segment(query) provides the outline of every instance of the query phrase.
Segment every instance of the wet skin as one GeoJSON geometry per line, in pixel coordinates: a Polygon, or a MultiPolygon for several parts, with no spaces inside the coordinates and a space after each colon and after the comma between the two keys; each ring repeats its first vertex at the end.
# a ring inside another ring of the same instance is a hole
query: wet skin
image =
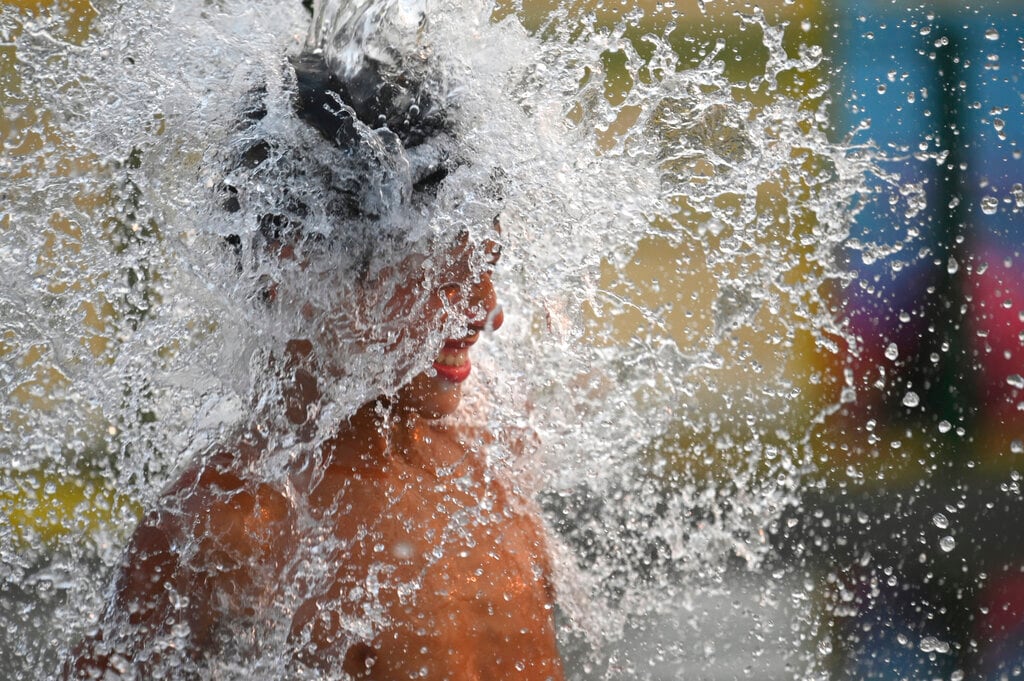
{"type": "MultiPolygon", "coordinates": [[[[492,436],[440,420],[459,406],[464,370],[458,367],[483,330],[499,328],[502,319],[489,272],[458,287],[470,319],[467,336],[447,342],[433,368],[417,376],[392,399],[369,402],[323,445],[321,462],[297,462],[283,481],[267,482],[246,473],[265,453],[262,439],[254,435],[188,470],[165,492],[160,509],[145,518],[134,535],[116,584],[116,595],[97,633],[83,642],[65,669],[65,678],[92,678],[91,673],[123,669],[144,678],[168,656],[152,644],[184,630],[185,657],[197,662],[237,643],[237,632],[268,614],[289,623],[286,640],[296,665],[337,677],[341,672],[364,679],[539,680],[564,678],[553,626],[554,596],[543,527],[528,503],[488,469],[483,450],[492,436]],[[352,622],[373,624],[355,632],[352,622]],[[140,659],[143,649],[153,654],[149,662],[140,659]]],[[[298,380],[297,399],[315,396],[315,379],[298,380]]]]}

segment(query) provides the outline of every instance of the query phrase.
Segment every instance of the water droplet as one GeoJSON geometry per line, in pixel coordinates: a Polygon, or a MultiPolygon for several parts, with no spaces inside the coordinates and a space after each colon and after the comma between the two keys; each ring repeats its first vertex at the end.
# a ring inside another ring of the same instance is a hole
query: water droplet
{"type": "Polygon", "coordinates": [[[941,538],[939,544],[940,549],[944,552],[949,553],[955,548],[956,544],[955,539],[951,536],[948,535],[941,538]]]}
{"type": "Polygon", "coordinates": [[[992,215],[996,213],[998,208],[998,199],[993,196],[986,196],[981,201],[981,209],[984,214],[988,215],[992,215]]]}
{"type": "Polygon", "coordinates": [[[932,522],[936,527],[941,529],[945,529],[949,527],[949,522],[947,517],[942,513],[936,513],[933,517],[932,522]]]}
{"type": "Polygon", "coordinates": [[[1019,389],[1024,389],[1024,378],[1019,374],[1013,374],[1007,377],[1006,382],[1012,387],[1019,389]]]}
{"type": "Polygon", "coordinates": [[[898,347],[896,343],[890,343],[887,347],[884,354],[887,359],[892,360],[896,360],[898,356],[898,347]]]}
{"type": "Polygon", "coordinates": [[[944,434],[949,432],[952,428],[952,424],[947,420],[943,420],[939,422],[938,427],[939,432],[944,434]]]}
{"type": "Polygon", "coordinates": [[[907,407],[913,408],[918,406],[920,403],[920,397],[916,392],[912,391],[908,391],[904,396],[902,400],[902,404],[907,407]]]}
{"type": "Polygon", "coordinates": [[[879,84],[877,87],[877,93],[881,95],[885,94],[887,90],[887,86],[884,84],[879,84]]]}
{"type": "Polygon", "coordinates": [[[994,41],[998,40],[1000,36],[999,31],[995,28],[988,28],[985,33],[985,37],[987,40],[994,41]]]}
{"type": "Polygon", "coordinates": [[[947,272],[952,275],[956,273],[959,268],[959,264],[955,258],[951,256],[947,262],[947,272]]]}
{"type": "Polygon", "coordinates": [[[833,648],[831,641],[827,639],[824,639],[818,642],[817,648],[819,653],[823,655],[827,655],[832,652],[833,648]]]}
{"type": "Polygon", "coordinates": [[[926,636],[919,642],[919,647],[922,652],[927,652],[950,653],[950,645],[946,642],[939,639],[933,636],[926,636]]]}
{"type": "Polygon", "coordinates": [[[1020,440],[1013,440],[1010,445],[1010,449],[1011,453],[1016,454],[1020,454],[1024,453],[1024,441],[1020,440]]]}

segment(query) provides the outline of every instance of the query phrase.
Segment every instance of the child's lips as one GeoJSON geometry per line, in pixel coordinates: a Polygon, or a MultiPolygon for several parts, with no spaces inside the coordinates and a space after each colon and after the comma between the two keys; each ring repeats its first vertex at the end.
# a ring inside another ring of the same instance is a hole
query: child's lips
{"type": "Polygon", "coordinates": [[[476,341],[476,333],[461,340],[448,340],[432,365],[439,377],[450,382],[459,383],[466,380],[471,373],[472,367],[469,357],[469,349],[476,341]]]}

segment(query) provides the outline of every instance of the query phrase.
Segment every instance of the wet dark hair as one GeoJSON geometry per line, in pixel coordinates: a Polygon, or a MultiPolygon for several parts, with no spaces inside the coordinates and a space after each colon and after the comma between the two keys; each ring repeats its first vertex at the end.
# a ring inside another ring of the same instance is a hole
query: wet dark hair
{"type": "Polygon", "coordinates": [[[331,142],[343,147],[358,142],[352,121],[353,115],[370,128],[385,128],[397,136],[406,149],[417,147],[448,128],[443,103],[437,101],[441,95],[432,91],[427,83],[417,81],[405,74],[390,78],[384,77],[381,64],[367,58],[366,65],[344,82],[336,76],[319,53],[305,52],[290,60],[296,76],[297,90],[295,106],[298,115],[331,142]]]}
{"type": "MultiPolygon", "coordinates": [[[[293,106],[296,116],[317,131],[326,142],[341,150],[348,166],[342,174],[311,162],[303,168],[293,162],[290,172],[317,177],[325,188],[324,201],[329,202],[329,213],[339,221],[382,218],[379,204],[368,199],[370,178],[381,176],[390,160],[401,150],[409,161],[414,202],[432,199],[453,165],[450,153],[452,131],[444,92],[434,84],[403,74],[387,76],[382,65],[370,59],[352,76],[343,80],[334,73],[319,52],[306,51],[289,60],[288,66],[294,78],[293,106]],[[376,139],[368,139],[368,128],[376,139]]],[[[310,211],[287,187],[281,187],[280,210],[261,214],[258,219],[258,239],[271,244],[295,243],[324,237],[304,229],[303,221],[310,211]]],[[[262,138],[247,142],[230,161],[232,171],[253,171],[279,157],[273,140],[262,138]]],[[[237,130],[246,136],[268,115],[266,86],[252,89],[239,105],[237,130]]],[[[230,213],[241,211],[240,192],[232,185],[224,182],[219,188],[222,193],[221,208],[230,213]]],[[[239,256],[242,251],[242,236],[233,233],[225,238],[239,256]]]]}

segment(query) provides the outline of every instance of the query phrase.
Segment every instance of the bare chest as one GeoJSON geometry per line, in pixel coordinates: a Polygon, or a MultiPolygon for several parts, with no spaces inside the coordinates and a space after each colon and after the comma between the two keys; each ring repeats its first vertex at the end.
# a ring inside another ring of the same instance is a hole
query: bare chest
{"type": "Polygon", "coordinates": [[[317,593],[296,614],[293,631],[306,642],[307,660],[321,667],[344,666],[346,672],[368,678],[531,678],[555,678],[547,667],[558,664],[552,621],[552,600],[548,577],[547,552],[539,521],[513,500],[503,487],[469,470],[442,477],[412,475],[365,486],[373,495],[351,494],[350,515],[338,521],[334,536],[339,548],[334,564],[338,567],[324,575],[317,593]],[[535,667],[545,673],[534,677],[524,671],[535,667]]]}

